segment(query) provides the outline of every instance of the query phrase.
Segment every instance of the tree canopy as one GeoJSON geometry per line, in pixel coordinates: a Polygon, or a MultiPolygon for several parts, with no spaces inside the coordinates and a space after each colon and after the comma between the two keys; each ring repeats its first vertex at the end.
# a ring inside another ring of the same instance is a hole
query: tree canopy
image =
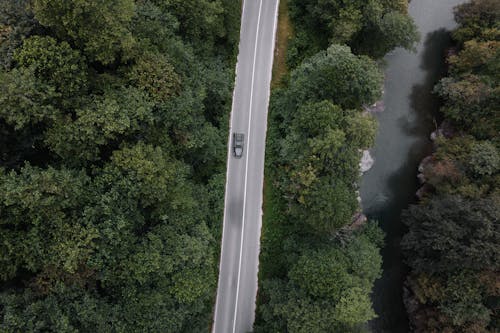
{"type": "Polygon", "coordinates": [[[202,332],[210,325],[216,282],[218,243],[223,202],[224,170],[227,124],[234,79],[235,45],[239,19],[234,17],[235,4],[224,1],[206,1],[202,3],[118,0],[105,2],[81,0],[59,1],[0,1],[0,200],[0,332],[202,332]]]}
{"type": "Polygon", "coordinates": [[[416,332],[493,332],[498,330],[498,307],[493,300],[498,298],[499,246],[499,166],[500,160],[498,134],[498,69],[499,63],[498,23],[500,8],[499,2],[485,0],[475,0],[459,6],[455,9],[455,17],[459,25],[452,35],[457,45],[448,57],[449,70],[447,76],[441,79],[434,89],[444,102],[441,111],[445,119],[436,139],[435,152],[421,165],[427,188],[422,201],[404,212],[403,219],[409,230],[403,239],[402,244],[411,273],[408,279],[411,324],[416,332]]]}

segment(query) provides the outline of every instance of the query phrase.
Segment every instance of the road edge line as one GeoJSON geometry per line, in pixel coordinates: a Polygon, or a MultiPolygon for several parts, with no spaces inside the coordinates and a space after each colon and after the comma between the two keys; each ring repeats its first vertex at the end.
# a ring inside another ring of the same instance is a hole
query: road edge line
{"type": "MultiPolygon", "coordinates": [[[[245,169],[245,175],[244,198],[243,203],[242,226],[240,248],[237,283],[236,296],[235,307],[233,319],[233,328],[232,332],[235,333],[236,328],[236,324],[238,303],[240,282],[241,272],[241,266],[243,247],[245,224],[246,200],[247,191],[248,175],[248,161],[249,163],[248,154],[249,149],[247,144],[246,154],[245,169]]],[[[259,8],[259,12],[257,22],[257,27],[256,31],[254,52],[252,70],[251,87],[250,91],[249,114],[248,119],[249,119],[247,131],[247,142],[250,142],[251,125],[251,121],[253,102],[253,97],[255,73],[255,69],[258,45],[258,40],[260,28],[260,21],[261,17],[263,0],[260,0],[259,8]]]]}

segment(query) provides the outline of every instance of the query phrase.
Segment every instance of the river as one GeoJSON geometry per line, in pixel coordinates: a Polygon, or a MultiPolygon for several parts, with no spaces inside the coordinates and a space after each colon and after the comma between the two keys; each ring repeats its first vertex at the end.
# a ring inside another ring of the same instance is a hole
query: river
{"type": "Polygon", "coordinates": [[[454,28],[453,9],[456,5],[466,1],[460,0],[414,0],[410,3],[409,12],[416,22],[422,37],[415,53],[399,49],[386,56],[384,97],[385,111],[377,114],[379,125],[379,132],[371,154],[375,161],[374,165],[362,178],[360,193],[364,212],[370,218],[377,219],[386,234],[386,245],[382,251],[383,261],[383,277],[376,282],[372,298],[378,318],[369,323],[372,331],[378,333],[405,333],[409,331],[406,312],[402,301],[403,285],[407,269],[403,262],[400,246],[401,238],[405,231],[400,218],[401,211],[416,201],[415,194],[419,184],[416,178],[418,164],[431,150],[430,134],[435,128],[434,118],[439,105],[437,99],[432,93],[433,86],[443,73],[445,67],[444,58],[446,48],[450,46],[449,30],[454,28]]]}

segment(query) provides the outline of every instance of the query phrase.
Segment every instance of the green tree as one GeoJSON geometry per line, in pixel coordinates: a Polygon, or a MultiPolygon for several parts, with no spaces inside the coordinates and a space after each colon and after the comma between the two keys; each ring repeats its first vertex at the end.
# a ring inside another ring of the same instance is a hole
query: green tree
{"type": "Polygon", "coordinates": [[[448,278],[444,291],[445,297],[442,301],[439,307],[443,313],[449,317],[455,326],[462,326],[468,322],[483,323],[483,328],[490,322],[490,310],[484,304],[483,288],[475,275],[463,271],[459,273],[448,278]]]}
{"type": "Polygon", "coordinates": [[[24,40],[23,45],[16,53],[14,58],[20,66],[34,70],[34,74],[39,80],[48,84],[54,87],[56,92],[60,95],[60,104],[64,107],[69,107],[73,105],[79,96],[85,94],[85,88],[87,84],[87,67],[83,58],[78,51],[71,49],[70,45],[65,42],[59,43],[51,37],[33,36],[24,40]]]}
{"type": "Polygon", "coordinates": [[[456,7],[455,12],[455,18],[459,25],[459,27],[453,31],[453,37],[460,42],[468,41],[473,39],[477,39],[481,40],[486,39],[494,40],[499,35],[498,22],[500,18],[500,6],[496,0],[477,0],[468,2],[456,7]]]}
{"type": "Polygon", "coordinates": [[[371,104],[381,97],[382,74],[373,61],[367,57],[353,55],[349,47],[337,45],[332,45],[325,51],[320,52],[306,61],[291,73],[290,92],[290,96],[296,100],[298,104],[308,101],[316,101],[329,100],[336,104],[344,108],[355,108],[365,104],[371,104]]]}
{"type": "Polygon", "coordinates": [[[407,1],[403,0],[399,1],[373,0],[366,1],[358,0],[347,1],[343,0],[309,0],[303,1],[293,0],[290,4],[290,9],[293,19],[296,23],[299,31],[305,31],[313,37],[305,38],[299,33],[295,39],[299,39],[299,44],[303,43],[302,48],[305,54],[309,48],[324,48],[333,43],[351,45],[356,52],[370,55],[377,58],[382,57],[388,52],[397,47],[403,47],[409,49],[413,49],[415,43],[419,38],[416,26],[407,13],[407,1]]]}
{"type": "Polygon", "coordinates": [[[15,51],[22,43],[23,39],[39,30],[39,23],[34,19],[29,0],[0,0],[0,68],[9,69],[13,66],[13,56],[15,51]]]}
{"type": "Polygon", "coordinates": [[[18,129],[43,122],[51,123],[60,117],[62,112],[54,105],[61,95],[56,90],[56,88],[36,78],[34,68],[20,68],[7,72],[0,72],[0,80],[2,84],[0,87],[0,117],[4,119],[6,123],[18,129]]]}
{"type": "Polygon", "coordinates": [[[397,11],[390,11],[377,18],[372,26],[361,33],[355,42],[355,48],[357,51],[369,54],[377,58],[380,58],[397,47],[402,47],[408,50],[415,51],[415,43],[419,41],[420,37],[418,29],[413,20],[408,14],[397,11]]]}
{"type": "Polygon", "coordinates": [[[338,180],[330,182],[327,178],[323,178],[317,180],[303,196],[303,204],[295,204],[292,208],[292,216],[296,218],[312,228],[311,231],[321,235],[327,235],[333,233],[337,229],[349,223],[350,223],[358,204],[356,199],[356,195],[353,188],[338,180]]]}
{"type": "Polygon", "coordinates": [[[339,249],[333,250],[325,250],[304,254],[292,268],[289,273],[290,281],[298,286],[308,294],[314,297],[327,297],[333,300],[339,300],[344,290],[351,288],[355,283],[349,269],[351,263],[349,262],[347,257],[339,249]]]}
{"type": "Polygon", "coordinates": [[[100,148],[103,148],[113,140],[119,140],[135,134],[146,125],[153,123],[154,119],[153,115],[152,104],[141,91],[131,87],[114,90],[108,90],[102,95],[95,95],[90,97],[87,105],[75,111],[76,115],[75,119],[69,116],[62,118],[49,129],[46,134],[46,143],[50,149],[63,158],[69,161],[94,161],[100,159],[100,148]]]}
{"type": "Polygon", "coordinates": [[[173,67],[165,57],[156,53],[144,53],[128,71],[127,76],[131,83],[135,85],[138,88],[146,92],[154,99],[163,102],[179,92],[180,88],[180,79],[173,67]]]}
{"type": "Polygon", "coordinates": [[[338,321],[347,326],[351,326],[367,322],[372,319],[376,318],[375,312],[373,311],[370,298],[366,291],[358,287],[354,287],[346,290],[340,298],[335,310],[335,316],[338,321]]]}
{"type": "Polygon", "coordinates": [[[110,64],[121,58],[127,59],[128,53],[134,44],[134,40],[129,30],[129,25],[135,12],[135,4],[133,0],[115,0],[104,2],[98,2],[86,0],[35,0],[33,9],[37,20],[43,25],[52,28],[59,38],[75,43],[91,60],[98,61],[105,65],[110,64]]]}
{"type": "Polygon", "coordinates": [[[27,165],[18,173],[1,171],[0,212],[1,243],[0,278],[4,281],[17,275],[21,269],[33,273],[50,266],[69,273],[76,271],[81,262],[86,260],[92,253],[95,246],[95,240],[98,236],[96,228],[91,224],[84,223],[84,214],[83,207],[89,203],[91,195],[90,179],[80,172],[71,170],[58,170],[51,168],[44,170],[27,165]]]}
{"type": "Polygon", "coordinates": [[[224,26],[224,8],[221,0],[172,0],[162,1],[154,0],[160,5],[177,17],[180,23],[179,29],[182,34],[184,34],[194,41],[201,41],[208,38],[203,44],[208,45],[217,38],[225,37],[226,32],[224,26]]]}
{"type": "Polygon", "coordinates": [[[409,232],[403,237],[402,246],[406,252],[407,260],[412,269],[417,272],[447,272],[465,269],[485,269],[496,266],[500,252],[498,234],[497,232],[500,214],[498,202],[494,197],[490,199],[466,200],[460,197],[436,197],[424,205],[413,205],[403,215],[403,220],[409,227],[409,232]]]}
{"type": "Polygon", "coordinates": [[[288,274],[289,281],[279,280],[263,281],[263,294],[269,301],[259,310],[267,326],[260,325],[256,327],[256,332],[355,332],[360,325],[375,317],[369,298],[369,294],[374,280],[381,275],[381,258],[376,245],[371,239],[379,239],[379,233],[370,227],[355,235],[350,235],[345,246],[329,243],[318,249],[310,249],[302,252],[297,261],[293,263],[288,274]]]}
{"type": "Polygon", "coordinates": [[[497,149],[492,143],[486,141],[484,142],[479,142],[474,144],[470,153],[469,168],[473,173],[474,175],[479,177],[484,176],[491,175],[497,172],[500,168],[500,155],[497,149]]]}
{"type": "Polygon", "coordinates": [[[210,325],[218,262],[216,247],[223,203],[226,127],[233,82],[235,36],[239,31],[225,31],[239,26],[238,16],[240,3],[226,1],[140,1],[126,0],[98,1],[0,0],[0,138],[0,281],[0,332],[165,332],[188,333],[204,331],[210,325]]]}

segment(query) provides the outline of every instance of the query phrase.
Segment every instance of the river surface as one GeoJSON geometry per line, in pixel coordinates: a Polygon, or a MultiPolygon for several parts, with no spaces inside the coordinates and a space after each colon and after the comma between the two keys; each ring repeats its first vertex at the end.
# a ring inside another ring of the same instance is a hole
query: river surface
{"type": "Polygon", "coordinates": [[[364,211],[369,218],[377,219],[386,234],[386,245],[382,251],[383,261],[383,277],[376,282],[372,297],[378,318],[369,323],[372,331],[378,333],[405,333],[409,331],[407,315],[402,301],[403,285],[407,269],[403,262],[400,246],[401,237],[406,230],[400,219],[401,211],[416,200],[415,193],[418,187],[417,174],[418,163],[431,151],[430,133],[435,129],[435,119],[438,106],[438,101],[432,93],[433,86],[442,75],[445,68],[444,59],[445,51],[450,45],[449,31],[456,26],[453,17],[453,8],[465,0],[413,0],[410,4],[409,11],[421,32],[421,40],[415,53],[399,49],[386,56],[384,99],[385,111],[376,115],[379,122],[379,132],[371,154],[375,161],[373,168],[363,175],[360,192],[364,211]]]}

